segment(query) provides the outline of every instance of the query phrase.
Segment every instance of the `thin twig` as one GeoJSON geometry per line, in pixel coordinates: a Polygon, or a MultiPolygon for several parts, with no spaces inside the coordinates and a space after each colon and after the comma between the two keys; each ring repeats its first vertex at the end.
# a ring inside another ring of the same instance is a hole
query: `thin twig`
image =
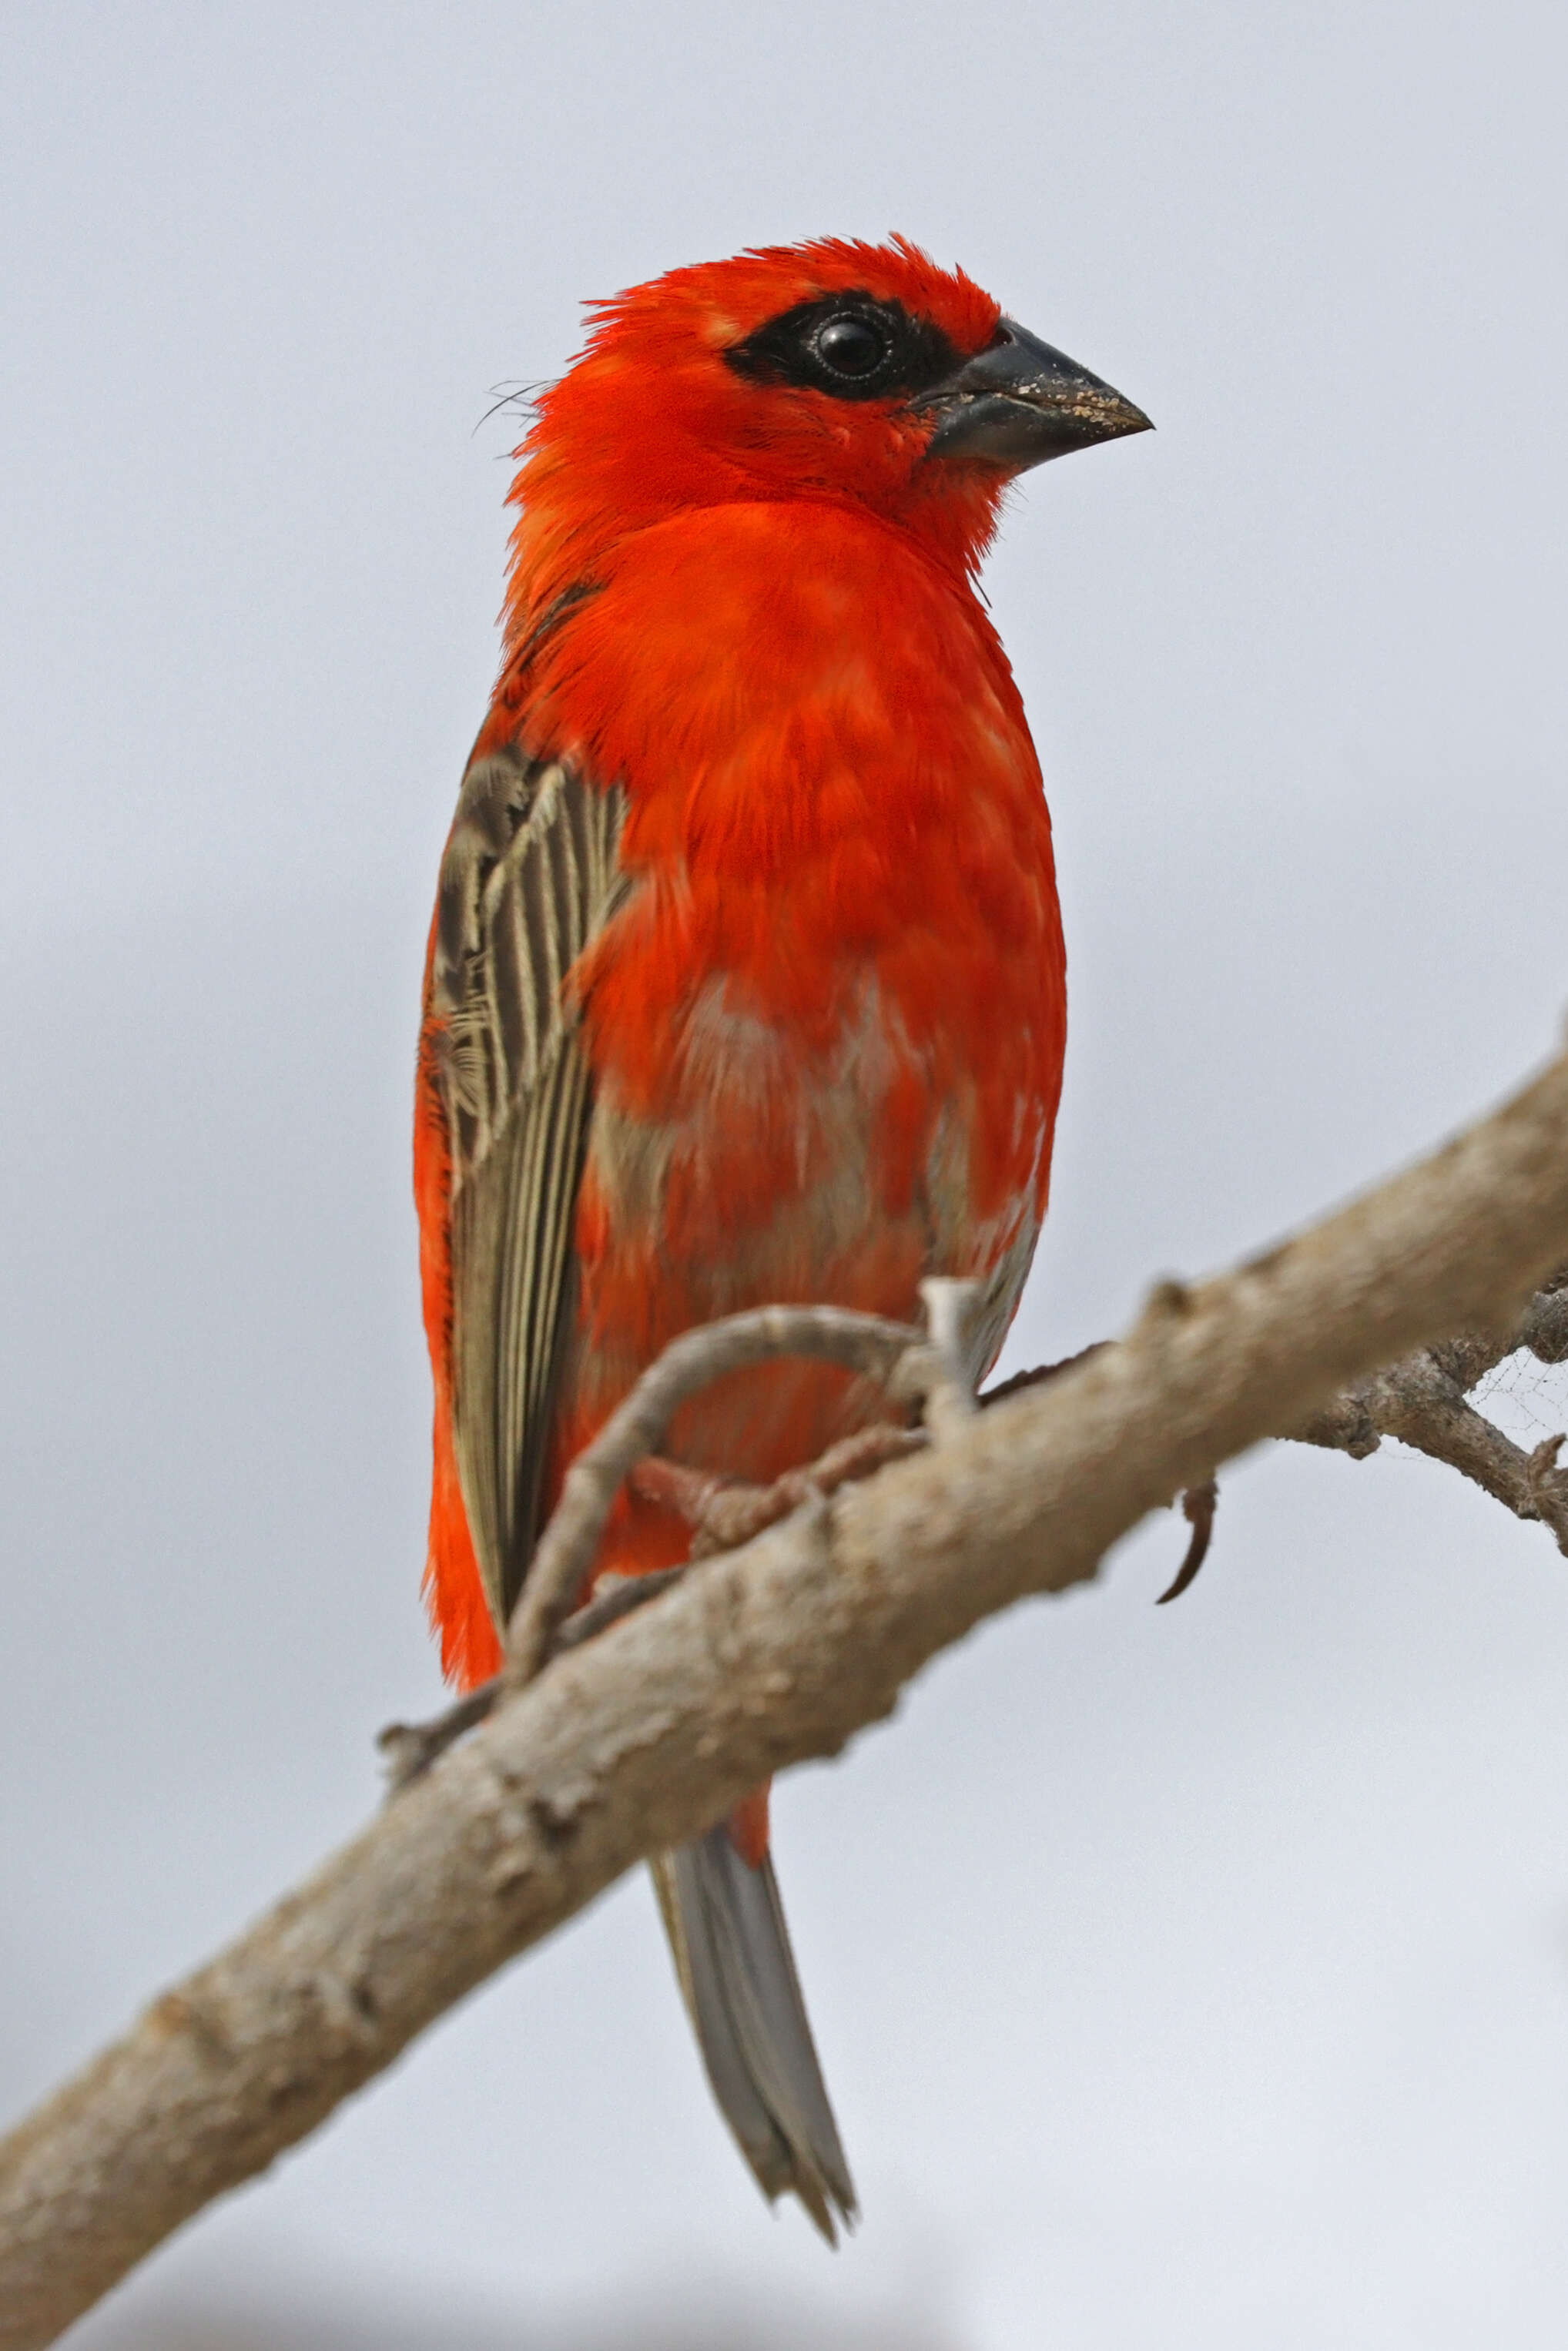
{"type": "MultiPolygon", "coordinates": [[[[1389,1436],[1458,1471],[1524,1520],[1543,1522],[1568,1555],[1568,1469],[1558,1465],[1558,1454],[1568,1437],[1552,1436],[1528,1453],[1467,1400],[1484,1378],[1511,1353],[1528,1351],[1548,1365],[1568,1361],[1568,1266],[1556,1269],[1515,1320],[1490,1332],[1474,1332],[1417,1350],[1335,1396],[1301,1425],[1276,1435],[1364,1459],[1389,1436]]],[[[1211,1539],[1218,1490],[1209,1480],[1180,1499],[1195,1531],[1179,1573],[1160,1604],[1186,1592],[1204,1562],[1211,1539]]],[[[983,1407],[1048,1383],[1113,1343],[1101,1342],[1063,1361],[1017,1373],[977,1399],[983,1407]]]]}
{"type": "Polygon", "coordinates": [[[1556,1465],[1563,1437],[1552,1437],[1528,1453],[1468,1400],[1479,1383],[1511,1354],[1525,1350],[1548,1364],[1568,1360],[1568,1270],[1559,1269],[1515,1317],[1493,1332],[1474,1332],[1417,1350],[1343,1392],[1302,1425],[1282,1433],[1291,1438],[1366,1458],[1387,1436],[1458,1470],[1522,1520],[1546,1524],[1563,1553],[1568,1555],[1568,1473],[1556,1465]]]}
{"type": "Polygon", "coordinates": [[[380,1730],[376,1742],[383,1760],[389,1795],[397,1793],[424,1773],[444,1751],[490,1716],[502,1692],[502,1677],[497,1675],[453,1703],[439,1715],[420,1723],[392,1722],[380,1730]]]}
{"type": "MultiPolygon", "coordinates": [[[[490,1717],[510,1686],[503,1672],[467,1693],[434,1717],[417,1724],[392,1723],[378,1734],[376,1744],[382,1753],[389,1799],[400,1793],[425,1773],[442,1754],[490,1717]]],[[[636,1576],[609,1575],[601,1579],[591,1597],[559,1625],[551,1642],[551,1657],[578,1647],[671,1587],[686,1572],[682,1564],[636,1576]]]]}
{"type": "Polygon", "coordinates": [[[629,1397],[569,1470],[559,1505],[536,1552],[509,1629],[507,1659],[501,1672],[434,1717],[416,1724],[392,1723],[378,1735],[391,1797],[401,1793],[559,1652],[580,1645],[667,1587],[680,1570],[637,1579],[616,1578],[603,1608],[580,1599],[622,1482],[680,1511],[697,1531],[691,1555],[698,1558],[741,1544],[811,1498],[819,1498],[927,1442],[926,1432],[880,1424],[849,1437],[804,1470],[788,1473],[769,1488],[743,1487],[664,1459],[653,1451],[683,1402],[732,1372],[786,1353],[826,1358],[916,1396],[949,1377],[946,1360],[910,1327],[826,1306],[757,1310],[685,1333],[642,1375],[629,1397]]]}
{"type": "Polygon", "coordinates": [[[938,1443],[957,1432],[977,1409],[975,1390],[981,1365],[973,1361],[977,1312],[982,1295],[981,1284],[973,1280],[932,1276],[920,1281],[920,1293],[926,1318],[925,1344],[905,1355],[895,1379],[896,1392],[923,1403],[925,1422],[938,1443]]]}
{"type": "MultiPolygon", "coordinates": [[[[684,1334],[642,1375],[631,1395],[569,1470],[559,1503],[532,1561],[508,1633],[507,1657],[500,1674],[423,1723],[389,1725],[378,1735],[391,1796],[400,1793],[562,1649],[575,1647],[667,1586],[673,1574],[642,1579],[646,1589],[609,1601],[601,1611],[580,1599],[622,1481],[679,1510],[697,1531],[691,1555],[699,1558],[744,1542],[812,1497],[821,1497],[927,1442],[926,1432],[880,1425],[848,1437],[806,1469],[787,1474],[769,1488],[741,1487],[664,1459],[653,1451],[683,1402],[732,1372],[785,1354],[823,1358],[871,1377],[913,1399],[945,1387],[954,1376],[948,1354],[911,1327],[824,1305],[758,1309],[684,1334]]],[[[961,1313],[976,1285],[954,1282],[925,1287],[957,1294],[937,1309],[950,1321],[961,1313]]]]}
{"type": "Polygon", "coordinates": [[[610,1574],[601,1579],[591,1599],[561,1625],[551,1655],[559,1655],[583,1645],[673,1587],[687,1573],[684,1563],[632,1576],[610,1574]]]}
{"type": "Polygon", "coordinates": [[[1024,1392],[1042,1385],[1082,1364],[1112,1343],[1101,1340],[1068,1357],[1013,1374],[995,1386],[980,1393],[977,1399],[977,1406],[986,1409],[1024,1392]]]}
{"type": "Polygon", "coordinates": [[[578,1604],[622,1483],[640,1460],[657,1452],[678,1409],[692,1396],[721,1377],[787,1353],[828,1360],[885,1386],[908,1350],[922,1343],[922,1334],[905,1324],[836,1308],[774,1306],[736,1315],[685,1334],[670,1345],[567,1471],[559,1501],[536,1551],[508,1628],[507,1677],[517,1687],[533,1678],[549,1657],[556,1629],[578,1604]]]}

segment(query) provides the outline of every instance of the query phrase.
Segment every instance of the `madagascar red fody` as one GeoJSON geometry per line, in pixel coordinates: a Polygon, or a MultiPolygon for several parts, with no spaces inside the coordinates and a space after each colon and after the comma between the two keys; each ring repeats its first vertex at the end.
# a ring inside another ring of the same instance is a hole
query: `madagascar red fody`
{"type": "MultiPolygon", "coordinates": [[[[926,1274],[972,1277],[984,1290],[977,1370],[995,1358],[1026,1277],[1046,1202],[1065,1033],[1064,957],[1042,781],[1010,669],[973,585],[1008,479],[1026,464],[1145,423],[1119,396],[1004,319],[991,297],[899,239],[882,246],[827,240],[677,271],[594,308],[586,352],[540,399],[517,475],[502,675],[465,777],[432,931],[418,1093],[416,1186],[437,1416],[428,1587],[448,1673],[468,1687],[498,1667],[498,1634],[567,1465],[667,1342],[688,1327],[758,1302],[828,1301],[910,1321],[926,1274]]],[[[720,2101],[765,2189],[795,2188],[825,2230],[853,2200],[787,1956],[761,2054],[718,2047],[736,2020],[703,1994],[694,1918],[726,1919],[742,1961],[778,1970],[762,1793],[731,1826],[665,1865],[665,1913],[720,2101]],[[756,1874],[772,1911],[748,1912],[756,1874]]],[[[701,1470],[765,1483],[887,1408],[882,1396],[830,1365],[779,1362],[716,1384],[681,1413],[665,1449],[701,1470]]],[[[635,1573],[686,1557],[685,1522],[651,1501],[622,1496],[598,1567],[635,1573]]]]}

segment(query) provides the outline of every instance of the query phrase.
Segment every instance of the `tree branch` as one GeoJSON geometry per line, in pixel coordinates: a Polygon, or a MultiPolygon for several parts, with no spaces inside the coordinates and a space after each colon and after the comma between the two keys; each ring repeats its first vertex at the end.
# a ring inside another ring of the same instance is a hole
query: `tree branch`
{"type": "Polygon", "coordinates": [[[1274,1430],[1301,1427],[1370,1370],[1462,1330],[1506,1333],[1546,1270],[1568,1257],[1568,1059],[1560,1059],[1503,1109],[1430,1159],[1281,1247],[1193,1289],[1162,1282],[1126,1338],[984,1413],[950,1415],[929,1449],[801,1509],[741,1550],[695,1565],[653,1603],[552,1663],[298,1889],[145,2015],[0,2146],[0,2346],[37,2351],[204,2202],[264,2169],[490,1972],[570,1917],[636,1860],[693,1837],[773,1771],[840,1750],[859,1728],[887,1716],[912,1675],[984,1617],[1030,1593],[1058,1592],[1093,1575],[1108,1547],[1146,1514],[1274,1430]]]}
{"type": "Polygon", "coordinates": [[[507,1677],[520,1686],[535,1677],[549,1656],[555,1636],[577,1603],[620,1487],[638,1461],[655,1452],[677,1410],[686,1399],[722,1376],[789,1353],[818,1356],[885,1383],[921,1335],[908,1326],[845,1310],[774,1306],[729,1316],[722,1323],[687,1332],[670,1345],[567,1472],[559,1502],[537,1548],[508,1627],[507,1677]]]}
{"type": "MultiPolygon", "coordinates": [[[[507,1629],[506,1663],[497,1675],[428,1722],[388,1725],[379,1735],[392,1794],[401,1792],[564,1648],[579,1646],[643,1603],[684,1569],[634,1581],[632,1589],[608,1591],[583,1605],[582,1595],[615,1500],[624,1482],[685,1515],[697,1532],[693,1557],[738,1546],[800,1504],[925,1440],[924,1433],[879,1427],[851,1437],[805,1471],[789,1473],[770,1488],[736,1487],[660,1458],[655,1452],[681,1405],[705,1386],[737,1371],[786,1354],[829,1359],[912,1399],[954,1376],[940,1339],[876,1316],[837,1308],[778,1306],[744,1311],[681,1335],[642,1375],[632,1390],[568,1470],[559,1503],[537,1547],[507,1629]]],[[[973,1290],[974,1284],[935,1280],[922,1285],[951,1314],[947,1293],[973,1290]]]]}
{"type": "Polygon", "coordinates": [[[1563,1436],[1550,1437],[1528,1453],[1467,1401],[1482,1379],[1510,1354],[1525,1350],[1549,1364],[1568,1360],[1568,1268],[1559,1268],[1511,1324],[1492,1332],[1470,1332],[1415,1352],[1335,1396],[1326,1407],[1283,1435],[1366,1458],[1387,1435],[1458,1470],[1522,1519],[1544,1522],[1568,1556],[1568,1473],[1556,1466],[1563,1436]]]}

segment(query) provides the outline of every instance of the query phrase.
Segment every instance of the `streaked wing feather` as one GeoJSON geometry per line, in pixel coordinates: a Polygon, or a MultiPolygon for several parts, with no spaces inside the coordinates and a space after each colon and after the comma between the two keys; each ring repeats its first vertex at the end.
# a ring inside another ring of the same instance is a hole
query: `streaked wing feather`
{"type": "Polygon", "coordinates": [[[590,1074],[576,1038],[577,1012],[562,993],[573,963],[614,912],[627,884],[615,862],[625,805],[619,789],[599,789],[564,761],[535,761],[510,748],[476,762],[465,778],[443,866],[431,1011],[442,1040],[441,1075],[452,1154],[451,1236],[455,1439],[464,1501],[490,1607],[504,1628],[534,1546],[554,1397],[573,1295],[571,1234],[591,1111],[590,1074]]]}

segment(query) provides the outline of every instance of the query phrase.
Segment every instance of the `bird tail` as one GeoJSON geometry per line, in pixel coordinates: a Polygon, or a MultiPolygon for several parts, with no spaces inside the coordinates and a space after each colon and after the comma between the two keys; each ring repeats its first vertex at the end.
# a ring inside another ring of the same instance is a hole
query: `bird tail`
{"type": "Polygon", "coordinates": [[[656,1858],[651,1865],[683,1992],[716,2100],[757,2180],[768,2199],[793,2189],[829,2244],[836,2242],[835,2213],[848,2225],[856,2218],[855,2197],[807,2018],[773,1868],[765,1853],[756,1867],[743,1857],[725,1823],[692,1844],[656,1858]]]}

